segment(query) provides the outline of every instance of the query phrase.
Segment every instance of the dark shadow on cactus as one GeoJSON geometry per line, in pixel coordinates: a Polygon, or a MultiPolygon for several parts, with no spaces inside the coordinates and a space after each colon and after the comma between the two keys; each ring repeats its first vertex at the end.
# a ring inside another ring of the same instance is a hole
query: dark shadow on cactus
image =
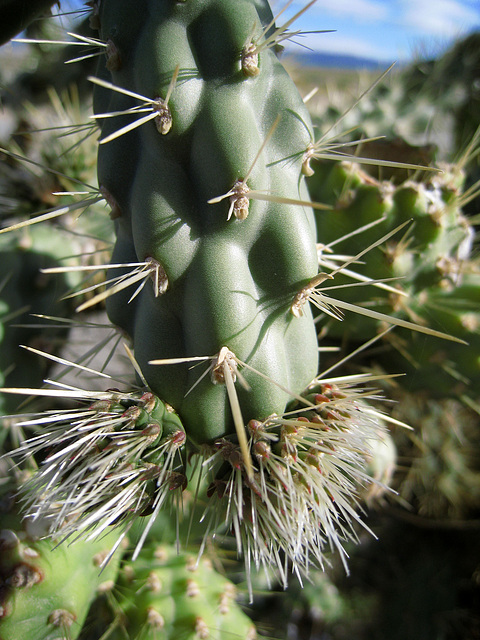
{"type": "Polygon", "coordinates": [[[239,52],[234,48],[230,32],[230,25],[228,21],[217,9],[211,8],[203,12],[188,28],[189,38],[201,77],[206,80],[230,78],[236,62],[239,58],[239,52]],[[228,51],[229,55],[224,54],[228,51]]]}
{"type": "MultiPolygon", "coordinates": [[[[48,315],[65,315],[70,305],[67,301],[59,300],[68,287],[66,280],[60,277],[40,273],[41,269],[59,265],[50,255],[28,251],[15,250],[1,253],[2,264],[8,276],[0,292],[0,298],[8,312],[2,316],[8,320],[4,327],[3,338],[0,343],[0,368],[5,374],[4,386],[11,387],[25,386],[36,387],[41,386],[49,367],[47,360],[24,349],[17,345],[30,346],[48,352],[57,352],[68,336],[68,324],[64,329],[50,327],[48,321],[31,317],[32,313],[48,315]],[[43,323],[46,329],[37,327],[43,323]]],[[[3,402],[5,411],[14,411],[19,401],[13,396],[5,396],[3,402]]]]}

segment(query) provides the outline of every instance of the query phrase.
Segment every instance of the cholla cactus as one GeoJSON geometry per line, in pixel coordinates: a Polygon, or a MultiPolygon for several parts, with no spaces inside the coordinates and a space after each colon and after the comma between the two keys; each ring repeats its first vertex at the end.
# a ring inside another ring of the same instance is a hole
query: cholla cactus
{"type": "MultiPolygon", "coordinates": [[[[106,299],[110,319],[132,338],[136,363],[144,383],[177,413],[181,421],[163,435],[163,418],[145,426],[143,399],[106,393],[107,406],[93,404],[84,411],[49,416],[50,431],[35,437],[22,451],[44,457],[43,466],[30,485],[29,507],[52,520],[52,530],[65,536],[84,532],[93,537],[111,524],[127,524],[150,507],[154,519],[172,486],[184,488],[183,462],[176,452],[184,445],[206,458],[202,468],[212,473],[211,506],[207,512],[208,532],[233,527],[247,566],[273,566],[286,586],[289,561],[297,575],[307,571],[311,562],[324,563],[325,545],[342,550],[342,540],[354,537],[357,495],[368,481],[365,468],[379,423],[357,400],[354,392],[333,391],[333,400],[315,379],[318,369],[317,336],[308,300],[318,277],[314,208],[323,206],[309,201],[303,178],[313,133],[306,107],[274,52],[290,23],[276,30],[268,5],[246,1],[234,8],[223,1],[149,4],[149,20],[127,1],[121,8],[104,0],[97,8],[95,23],[107,52],[95,82],[94,116],[101,124],[98,169],[100,194],[110,206],[117,237],[110,267],[122,272],[80,310],[106,299]],[[143,65],[145,52],[153,52],[149,73],[143,65]],[[212,29],[224,35],[214,40],[209,35],[212,29]],[[191,366],[205,362],[203,370],[191,366]]],[[[39,425],[41,416],[29,422],[39,425]]]]}
{"type": "MultiPolygon", "coordinates": [[[[360,305],[383,314],[393,315],[426,326],[433,324],[469,344],[472,349],[453,341],[441,343],[400,330],[386,336],[386,340],[396,348],[378,356],[378,361],[389,368],[395,362],[399,369],[421,374],[413,378],[420,388],[428,388],[432,394],[456,394],[461,384],[474,399],[480,376],[480,364],[477,345],[479,321],[476,302],[479,283],[479,266],[474,249],[474,229],[462,209],[478,193],[479,183],[467,188],[465,184],[464,160],[454,163],[441,165],[441,171],[421,180],[410,179],[397,186],[375,180],[354,163],[324,163],[308,181],[313,195],[330,202],[333,208],[318,217],[320,263],[328,273],[333,271],[337,286],[343,286],[342,301],[360,305]],[[388,241],[375,249],[364,264],[356,264],[338,274],[338,260],[333,252],[341,251],[342,255],[356,256],[364,245],[373,245],[382,234],[393,232],[388,241]],[[352,286],[357,281],[369,286],[352,286]]],[[[365,314],[361,319],[346,315],[342,323],[329,321],[326,333],[336,337],[341,336],[359,344],[384,328],[385,322],[378,316],[375,322],[365,314]]]]}
{"type": "MultiPolygon", "coordinates": [[[[133,571],[148,582],[142,558],[149,558],[160,514],[167,504],[179,516],[186,487],[194,493],[196,507],[204,503],[199,556],[211,539],[233,534],[238,553],[244,557],[250,599],[253,595],[251,568],[263,569],[286,588],[290,575],[307,576],[314,566],[325,567],[330,551],[337,551],[346,567],[346,546],[368,528],[359,515],[359,502],[384,489],[391,471],[369,473],[378,443],[388,441],[383,415],[367,403],[378,399],[371,375],[331,378],[319,373],[318,335],[310,303],[339,319],[342,309],[359,309],[352,303],[330,298],[321,285],[329,278],[319,267],[314,209],[328,209],[328,205],[310,200],[305,182],[318,148],[307,108],[276,55],[292,21],[278,28],[266,0],[144,1],[142,9],[130,1],[93,0],[91,25],[98,33],[84,42],[102,53],[98,73],[94,78],[94,118],[99,128],[98,187],[86,184],[86,193],[61,192],[62,197],[86,196],[81,202],[59,206],[35,219],[14,222],[17,230],[103,201],[109,207],[116,237],[106,282],[79,285],[80,312],[105,302],[109,318],[125,339],[138,377],[139,388],[93,392],[57,381],[42,388],[11,388],[9,393],[75,400],[75,406],[16,416],[17,426],[35,431],[12,455],[21,463],[33,459],[39,467],[21,487],[29,519],[47,524],[47,534],[63,545],[79,539],[86,544],[97,543],[112,528],[116,536],[106,563],[128,535],[134,533],[133,571]]],[[[228,619],[192,605],[188,593],[167,592],[169,601],[182,602],[173,616],[157,610],[161,591],[142,585],[139,616],[129,594],[121,604],[128,619],[112,627],[107,633],[174,634],[178,628],[194,637],[208,638],[213,627],[238,624],[249,638],[250,625],[236,607],[228,619]],[[194,611],[185,623],[185,608],[194,611]]],[[[109,378],[108,374],[74,362],[74,368],[109,378]]],[[[99,270],[97,264],[72,269],[79,273],[99,270]]],[[[414,321],[393,320],[405,328],[414,328],[414,321]]],[[[73,273],[69,266],[47,271],[73,273]]],[[[420,331],[446,337],[424,326],[420,331]]],[[[164,568],[155,566],[154,582],[164,568]]],[[[376,320],[389,317],[368,311],[376,320]]]]}
{"type": "Polygon", "coordinates": [[[98,167],[100,188],[110,204],[118,238],[113,254],[114,263],[148,262],[155,274],[154,287],[146,285],[128,305],[131,292],[109,296],[107,306],[111,320],[131,335],[137,361],[150,388],[178,410],[188,435],[199,445],[232,433],[234,425],[223,374],[235,378],[241,369],[243,385],[236,384],[244,421],[267,418],[271,413],[282,413],[292,393],[300,393],[317,373],[316,331],[309,308],[300,319],[289,313],[289,297],[317,272],[313,214],[301,173],[303,153],[313,134],[305,105],[272,49],[274,43],[272,15],[266,3],[243,2],[234,6],[217,1],[207,3],[147,3],[151,17],[140,21],[136,6],[123,3],[124,21],[120,22],[117,3],[101,2],[99,15],[101,40],[111,39],[117,62],[113,64],[108,55],[96,81],[94,110],[101,127],[98,167]],[[199,358],[212,357],[211,375],[201,377],[190,364],[199,358]],[[142,63],[148,51],[149,69],[142,63]]]}

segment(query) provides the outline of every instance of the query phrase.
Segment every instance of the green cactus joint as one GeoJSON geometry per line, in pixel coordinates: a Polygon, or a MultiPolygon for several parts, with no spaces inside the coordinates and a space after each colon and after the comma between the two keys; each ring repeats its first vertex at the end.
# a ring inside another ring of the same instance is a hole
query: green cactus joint
{"type": "MultiPolygon", "coordinates": [[[[456,394],[462,382],[466,394],[478,384],[480,373],[478,354],[478,314],[471,295],[478,296],[480,267],[473,251],[474,229],[462,210],[464,171],[460,168],[444,164],[442,173],[431,174],[420,183],[410,179],[396,186],[374,179],[352,162],[332,163],[316,163],[316,173],[307,179],[313,198],[324,198],[330,191],[331,210],[318,215],[318,231],[320,263],[335,275],[335,285],[344,286],[340,307],[347,309],[365,302],[365,287],[352,286],[355,280],[372,285],[367,289],[376,291],[365,309],[363,318],[345,316],[342,323],[328,322],[327,335],[359,342],[369,340],[389,320],[404,327],[429,333],[428,328],[433,322],[444,330],[450,339],[439,344],[409,331],[398,331],[383,338],[394,347],[385,351],[385,359],[378,360],[390,368],[395,361],[403,372],[406,368],[418,389],[427,386],[434,395],[456,394]],[[356,255],[365,245],[375,247],[368,260],[349,271],[338,268],[328,252],[330,242],[339,245],[343,254],[356,255]],[[385,243],[379,247],[378,239],[382,232],[390,234],[385,243]],[[417,327],[404,326],[413,319],[417,327]],[[375,313],[369,317],[368,309],[375,313]],[[461,361],[462,373],[457,365],[461,361]]],[[[327,305],[320,310],[328,314],[327,305]]]]}
{"type": "Polygon", "coordinates": [[[117,240],[112,259],[117,264],[147,261],[157,264],[163,286],[145,287],[126,305],[128,292],[111,291],[106,301],[110,319],[131,336],[136,359],[149,388],[177,411],[190,441],[200,446],[223,436],[244,438],[245,424],[252,419],[264,420],[273,413],[282,414],[291,398],[300,393],[318,373],[316,330],[308,303],[299,317],[289,314],[289,299],[317,273],[315,222],[302,175],[302,154],[312,140],[312,126],[302,98],[273,51],[278,34],[267,2],[242,1],[234,6],[224,0],[148,3],[148,19],[139,17],[137,8],[123,2],[120,9],[108,0],[100,3],[98,17],[100,37],[106,41],[115,33],[114,43],[123,64],[114,69],[106,57],[95,81],[94,107],[101,131],[98,159],[99,184],[112,210],[117,240]],[[221,353],[232,353],[235,389],[234,394],[222,378],[190,365],[205,358],[221,359],[221,353]]]}
{"type": "MultiPolygon", "coordinates": [[[[21,518],[16,484],[10,482],[7,489],[3,484],[0,505],[0,512],[3,528],[0,535],[0,637],[4,640],[16,640],[20,637],[36,640],[68,638],[74,640],[78,637],[90,605],[108,584],[113,585],[118,571],[121,553],[108,554],[116,538],[115,532],[95,541],[77,540],[68,545],[57,546],[52,540],[41,539],[45,532],[46,523],[21,518]],[[109,565],[101,571],[100,563],[108,555],[109,565]]],[[[10,469],[10,479],[15,473],[10,469]]]]}
{"type": "MultiPolygon", "coordinates": [[[[171,640],[182,638],[219,640],[233,633],[248,640],[255,640],[257,636],[254,625],[237,602],[237,590],[234,584],[215,569],[207,558],[198,559],[188,552],[179,553],[173,545],[149,545],[134,563],[126,564],[119,580],[119,607],[126,614],[125,631],[129,637],[143,637],[142,633],[171,640]]],[[[120,630],[113,625],[110,637],[115,640],[125,637],[120,630]]]]}

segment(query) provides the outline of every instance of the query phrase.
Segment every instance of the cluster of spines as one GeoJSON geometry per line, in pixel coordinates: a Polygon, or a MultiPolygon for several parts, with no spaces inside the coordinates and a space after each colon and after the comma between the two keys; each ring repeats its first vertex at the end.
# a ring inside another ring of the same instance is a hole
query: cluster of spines
{"type": "Polygon", "coordinates": [[[252,567],[265,570],[268,576],[275,576],[286,587],[290,572],[300,577],[308,573],[310,566],[325,566],[327,549],[338,551],[345,562],[344,543],[357,537],[356,524],[363,526],[356,509],[370,486],[375,485],[378,493],[387,490],[382,478],[373,479],[367,470],[373,455],[372,443],[387,432],[382,415],[365,403],[364,396],[370,394],[354,389],[351,385],[317,382],[303,400],[283,416],[273,416],[265,422],[251,420],[248,425],[249,447],[253,462],[253,473],[249,474],[239,447],[224,439],[213,444],[203,464],[214,476],[207,492],[210,501],[205,514],[207,533],[219,528],[234,532],[238,551],[244,556],[248,576],[252,567]]]}
{"type": "Polygon", "coordinates": [[[47,522],[49,533],[62,539],[81,536],[96,539],[112,526],[122,528],[120,539],[138,517],[158,511],[174,489],[183,489],[186,483],[181,452],[185,442],[185,433],[177,416],[150,392],[134,395],[111,392],[87,407],[48,413],[19,422],[20,427],[44,425],[42,432],[30,438],[25,445],[16,451],[16,455],[26,459],[35,454],[40,463],[40,469],[21,486],[26,502],[26,511],[32,519],[47,522]]]}

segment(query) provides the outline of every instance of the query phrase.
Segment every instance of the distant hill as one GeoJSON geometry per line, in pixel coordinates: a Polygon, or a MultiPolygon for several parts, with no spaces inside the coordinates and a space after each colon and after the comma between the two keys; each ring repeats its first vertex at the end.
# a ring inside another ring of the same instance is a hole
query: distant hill
{"type": "Polygon", "coordinates": [[[312,51],[293,55],[289,53],[284,54],[303,66],[311,66],[344,69],[353,69],[384,70],[389,66],[389,62],[362,57],[350,55],[328,54],[328,53],[312,51]]]}

